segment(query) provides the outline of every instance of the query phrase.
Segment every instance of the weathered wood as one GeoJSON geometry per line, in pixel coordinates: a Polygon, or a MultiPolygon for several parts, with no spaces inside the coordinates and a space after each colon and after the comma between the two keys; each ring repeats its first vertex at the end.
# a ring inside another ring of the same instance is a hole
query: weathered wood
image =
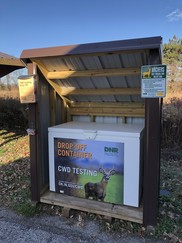
{"type": "Polygon", "coordinates": [[[38,65],[38,67],[48,82],[61,97],[60,91],[61,93],[61,89],[59,85],[51,80],[47,79],[47,70],[40,65],[38,65]]]}
{"type": "Polygon", "coordinates": [[[17,58],[8,58],[2,57],[4,58],[0,58],[0,65],[13,66],[22,67],[23,68],[25,66],[21,60],[17,58]]]}
{"type": "Polygon", "coordinates": [[[90,122],[95,122],[95,115],[94,117],[91,113],[90,118],[90,122]]]}
{"type": "Polygon", "coordinates": [[[139,108],[135,109],[129,108],[93,108],[70,108],[69,111],[69,115],[84,115],[101,116],[112,116],[137,117],[144,117],[145,112],[144,109],[139,108]]]}
{"type": "Polygon", "coordinates": [[[49,79],[64,79],[76,77],[97,77],[108,76],[106,77],[113,76],[123,76],[136,75],[140,75],[140,68],[138,67],[134,68],[124,68],[110,69],[84,70],[79,71],[77,70],[72,71],[72,70],[63,71],[47,72],[47,74],[46,78],[49,79]]]}
{"type": "MultiPolygon", "coordinates": [[[[38,108],[37,103],[31,103],[33,104],[29,104],[29,113],[28,118],[29,128],[35,130],[35,135],[30,135],[29,142],[30,140],[30,162],[31,182],[31,200],[34,202],[39,202],[40,200],[40,182],[39,178],[40,174],[40,169],[38,161],[38,150],[37,152],[38,144],[38,136],[37,132],[38,126],[38,115],[37,117],[38,112],[38,108]]],[[[28,75],[37,74],[36,65],[34,64],[28,64],[28,75]]]]}
{"type": "Polygon", "coordinates": [[[67,207],[63,207],[62,211],[62,215],[67,218],[69,218],[70,214],[70,211],[71,209],[67,207]]]}
{"type": "Polygon", "coordinates": [[[62,102],[62,107],[61,111],[62,123],[67,122],[67,112],[68,108],[67,101],[68,103],[67,99],[64,99],[62,102]]]}
{"type": "Polygon", "coordinates": [[[112,217],[104,216],[103,219],[105,222],[111,224],[113,219],[112,217]]]}
{"type": "Polygon", "coordinates": [[[50,89],[50,123],[51,121],[50,125],[53,126],[55,125],[56,117],[55,118],[56,112],[56,91],[54,89],[50,89]]]}
{"type": "Polygon", "coordinates": [[[76,115],[83,115],[90,116],[90,121],[94,121],[96,116],[115,116],[122,117],[122,123],[126,123],[126,117],[144,117],[145,113],[145,110],[144,103],[140,103],[126,102],[123,103],[121,102],[74,102],[69,105],[68,109],[67,116],[68,121],[71,121],[71,116],[76,115]]]}
{"type": "Polygon", "coordinates": [[[72,95],[87,95],[85,96],[94,95],[140,95],[141,91],[140,92],[140,88],[108,88],[90,89],[76,89],[73,87],[66,87],[68,88],[62,87],[59,92],[59,93],[61,96],[72,95]]]}
{"type": "MultiPolygon", "coordinates": [[[[153,226],[157,224],[158,206],[159,197],[160,175],[160,147],[161,113],[161,99],[157,98],[145,98],[145,137],[144,160],[144,190],[143,194],[144,200],[144,217],[143,221],[145,226],[149,225],[153,225],[153,226]]],[[[161,62],[159,50],[155,49],[150,51],[150,64],[160,64],[161,62]]]]}
{"type": "Polygon", "coordinates": [[[134,113],[144,115],[144,109],[140,108],[135,108],[135,110],[133,110],[132,106],[131,108],[127,107],[129,108],[122,107],[124,108],[115,107],[117,108],[103,108],[99,107],[95,108],[85,108],[79,107],[81,108],[70,108],[71,112],[71,113],[75,113],[80,112],[85,113],[89,112],[94,113],[106,113],[111,114],[120,113],[121,116],[121,113],[136,114],[134,113]]]}
{"type": "Polygon", "coordinates": [[[46,78],[47,74],[47,70],[40,65],[38,65],[39,70],[41,71],[43,75],[46,79],[47,81],[51,86],[57,93],[62,99],[64,102],[69,103],[70,103],[70,100],[65,97],[63,97],[61,93],[62,91],[62,90],[59,85],[55,82],[54,82],[51,80],[46,78]]]}
{"type": "Polygon", "coordinates": [[[113,108],[118,107],[123,107],[142,108],[144,109],[144,103],[138,102],[139,103],[135,102],[72,102],[70,105],[70,107],[79,107],[77,108],[84,107],[94,108],[99,107],[115,107],[113,108]]]}
{"type": "Polygon", "coordinates": [[[99,202],[92,200],[81,198],[73,197],[56,193],[48,191],[42,195],[39,202],[55,205],[61,206],[65,207],[82,211],[84,211],[96,214],[104,215],[108,217],[118,218],[121,219],[139,223],[142,224],[143,222],[142,217],[143,219],[143,210],[141,207],[137,208],[126,206],[115,205],[107,203],[99,202]]]}
{"type": "Polygon", "coordinates": [[[126,116],[122,116],[122,124],[126,124],[126,116]]]}

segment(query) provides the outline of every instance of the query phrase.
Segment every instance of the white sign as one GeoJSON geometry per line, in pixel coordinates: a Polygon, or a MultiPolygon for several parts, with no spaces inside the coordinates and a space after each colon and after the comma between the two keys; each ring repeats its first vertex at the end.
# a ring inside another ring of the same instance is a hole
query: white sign
{"type": "Polygon", "coordinates": [[[141,97],[144,98],[158,98],[165,97],[166,95],[166,65],[148,65],[146,66],[142,66],[141,69],[141,97]]]}

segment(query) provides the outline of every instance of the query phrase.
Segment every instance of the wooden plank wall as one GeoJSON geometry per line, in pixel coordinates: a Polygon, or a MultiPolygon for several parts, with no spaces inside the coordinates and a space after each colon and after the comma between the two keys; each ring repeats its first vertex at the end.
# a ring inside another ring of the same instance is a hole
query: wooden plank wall
{"type": "Polygon", "coordinates": [[[126,102],[122,103],[102,102],[73,102],[68,106],[67,115],[67,121],[71,121],[72,120],[72,116],[77,116],[75,115],[82,116],[88,116],[90,117],[90,121],[95,121],[95,117],[100,116],[104,116],[121,117],[122,119],[122,123],[126,123],[126,118],[129,117],[133,117],[144,118],[145,113],[144,104],[142,103],[138,103],[126,102]]]}

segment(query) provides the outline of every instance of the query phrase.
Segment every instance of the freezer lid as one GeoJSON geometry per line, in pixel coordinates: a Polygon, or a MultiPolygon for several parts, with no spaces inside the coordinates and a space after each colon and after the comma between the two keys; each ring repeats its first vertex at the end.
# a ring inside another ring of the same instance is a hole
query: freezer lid
{"type": "Polygon", "coordinates": [[[51,127],[47,128],[49,132],[53,132],[60,133],[58,132],[65,133],[72,133],[76,134],[83,133],[88,133],[94,136],[96,135],[115,136],[135,137],[139,137],[144,129],[144,125],[136,124],[107,124],[91,122],[77,122],[74,121],[70,122],[51,127]]]}

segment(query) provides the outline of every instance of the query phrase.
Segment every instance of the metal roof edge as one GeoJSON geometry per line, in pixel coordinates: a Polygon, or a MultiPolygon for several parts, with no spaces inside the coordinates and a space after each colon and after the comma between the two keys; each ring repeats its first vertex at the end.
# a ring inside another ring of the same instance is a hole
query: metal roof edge
{"type": "Polygon", "coordinates": [[[22,68],[27,66],[23,63],[23,61],[19,59],[14,59],[4,58],[0,58],[0,65],[12,66],[22,68]]]}
{"type": "Polygon", "coordinates": [[[4,75],[5,76],[10,73],[16,70],[26,67],[26,66],[23,62],[23,61],[18,58],[17,58],[13,56],[11,56],[2,52],[0,52],[0,77],[1,79],[4,75]]]}
{"type": "Polygon", "coordinates": [[[157,37],[153,37],[141,38],[133,39],[121,40],[104,42],[90,43],[74,45],[65,46],[61,46],[42,48],[31,49],[23,50],[21,54],[20,59],[24,59],[24,61],[27,59],[45,57],[63,56],[70,55],[78,55],[96,53],[102,53],[107,52],[105,53],[113,52],[130,50],[147,49],[159,49],[162,43],[162,37],[160,36],[155,36],[157,37]]]}
{"type": "Polygon", "coordinates": [[[22,60],[20,60],[20,58],[15,57],[2,52],[0,52],[0,65],[16,66],[19,67],[25,67],[24,62],[23,64],[22,60]]]}
{"type": "Polygon", "coordinates": [[[7,54],[3,52],[0,52],[0,58],[4,58],[13,59],[19,59],[17,57],[10,55],[7,54]]]}

